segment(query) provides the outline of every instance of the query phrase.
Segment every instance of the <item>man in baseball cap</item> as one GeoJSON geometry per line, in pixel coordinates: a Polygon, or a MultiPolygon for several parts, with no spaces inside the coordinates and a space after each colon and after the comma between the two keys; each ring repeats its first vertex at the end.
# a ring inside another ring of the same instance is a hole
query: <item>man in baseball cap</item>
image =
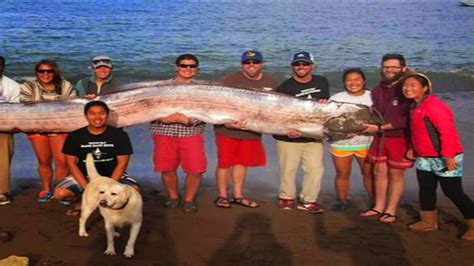
{"type": "MultiPolygon", "coordinates": [[[[323,154],[324,150],[322,141],[311,138],[302,137],[300,132],[294,130],[290,130],[287,136],[274,135],[277,147],[277,155],[279,160],[280,170],[280,188],[278,205],[280,209],[291,210],[296,207],[301,210],[311,213],[320,213],[324,211],[317,202],[321,186],[324,171],[323,160],[323,154]],[[296,170],[302,161],[303,178],[299,195],[297,194],[296,177],[296,170]]],[[[285,81],[277,87],[276,92],[298,97],[317,100],[324,103],[330,97],[328,80],[324,76],[311,74],[314,68],[314,61],[313,56],[308,52],[302,51],[294,54],[290,63],[293,74],[291,78],[285,81]]]]}
{"type": "Polygon", "coordinates": [[[111,69],[112,67],[112,62],[111,58],[105,55],[101,55],[94,57],[92,60],[93,65],[94,69],[103,66],[107,67],[111,69]]]}
{"type": "Polygon", "coordinates": [[[248,62],[246,61],[253,60],[259,62],[263,62],[263,57],[261,53],[257,51],[253,50],[249,50],[245,52],[242,55],[241,59],[241,63],[248,62]]]}
{"type": "MultiPolygon", "coordinates": [[[[223,208],[227,208],[231,207],[231,203],[251,208],[255,208],[260,205],[254,200],[247,197],[243,194],[245,184],[247,169],[251,167],[265,166],[266,162],[266,158],[264,146],[261,140],[261,134],[256,132],[245,130],[243,121],[236,121],[223,125],[215,125],[215,136],[217,148],[217,160],[216,179],[218,191],[218,196],[215,202],[215,206],[223,208]],[[228,197],[227,186],[229,179],[232,181],[232,197],[228,197]]],[[[222,83],[227,86],[234,86],[246,88],[266,90],[268,91],[275,89],[277,85],[277,81],[267,73],[263,73],[262,70],[264,64],[262,54],[254,50],[248,50],[243,53],[241,57],[241,70],[231,74],[221,79],[222,83]]]]}
{"type": "Polygon", "coordinates": [[[80,80],[76,83],[76,88],[80,97],[84,97],[89,99],[93,99],[99,95],[102,95],[111,92],[113,88],[117,86],[117,82],[112,77],[112,71],[113,67],[112,60],[109,56],[104,55],[100,55],[92,58],[92,68],[94,75],[80,80]]]}
{"type": "Polygon", "coordinates": [[[312,54],[308,52],[302,51],[304,52],[299,52],[294,54],[292,58],[292,60],[290,64],[292,64],[300,62],[306,62],[312,64],[314,64],[314,60],[312,54]]]}

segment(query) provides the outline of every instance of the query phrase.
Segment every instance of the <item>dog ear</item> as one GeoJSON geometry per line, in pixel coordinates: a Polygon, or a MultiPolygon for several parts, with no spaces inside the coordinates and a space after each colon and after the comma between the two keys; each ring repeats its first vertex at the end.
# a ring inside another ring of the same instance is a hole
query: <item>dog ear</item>
{"type": "Polygon", "coordinates": [[[129,199],[131,195],[130,195],[131,193],[129,188],[128,185],[124,185],[124,184],[122,185],[124,190],[124,194],[126,198],[127,201],[129,199]]]}
{"type": "Polygon", "coordinates": [[[125,204],[123,203],[127,202],[130,197],[130,192],[128,188],[126,186],[128,185],[121,184],[117,184],[120,186],[118,200],[120,203],[121,204],[125,204]]]}

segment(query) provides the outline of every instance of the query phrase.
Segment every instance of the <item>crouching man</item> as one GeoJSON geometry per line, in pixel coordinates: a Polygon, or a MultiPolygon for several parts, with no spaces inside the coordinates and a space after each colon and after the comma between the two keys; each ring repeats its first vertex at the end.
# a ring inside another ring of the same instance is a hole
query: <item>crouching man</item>
{"type": "MultiPolygon", "coordinates": [[[[78,198],[88,183],[85,161],[87,153],[92,153],[94,158],[95,165],[99,174],[116,180],[122,183],[130,185],[139,190],[139,184],[133,179],[128,176],[126,172],[130,157],[133,152],[130,140],[128,134],[122,130],[106,124],[108,119],[110,110],[104,102],[100,101],[91,101],[85,105],[84,112],[88,125],[69,134],[64,144],[62,151],[66,155],[66,159],[68,167],[72,176],[67,177],[60,182],[56,187],[54,193],[54,197],[59,200],[62,204],[67,205],[72,201],[78,198]]],[[[76,216],[80,214],[80,206],[76,205],[75,207],[67,211],[65,215],[76,216]]]]}

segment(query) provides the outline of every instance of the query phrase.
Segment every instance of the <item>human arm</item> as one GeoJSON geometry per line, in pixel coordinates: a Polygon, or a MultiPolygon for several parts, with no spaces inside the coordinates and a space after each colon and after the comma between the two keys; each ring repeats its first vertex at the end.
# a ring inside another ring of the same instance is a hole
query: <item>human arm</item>
{"type": "Polygon", "coordinates": [[[117,161],[117,163],[112,173],[111,178],[117,181],[119,181],[125,172],[127,168],[130,159],[130,155],[117,155],[116,159],[117,161]]]}
{"type": "Polygon", "coordinates": [[[80,80],[76,83],[75,89],[76,87],[78,97],[84,97],[85,95],[85,89],[83,84],[83,80],[82,79],[80,80]]]}
{"type": "Polygon", "coordinates": [[[393,127],[390,122],[386,124],[362,124],[367,127],[366,128],[363,132],[364,133],[373,134],[378,133],[382,133],[387,130],[393,129],[393,127]]]}
{"type": "Polygon", "coordinates": [[[435,96],[431,96],[428,100],[430,100],[429,104],[426,105],[426,115],[428,119],[431,123],[437,132],[439,138],[440,148],[439,152],[443,157],[447,158],[451,157],[454,158],[458,153],[462,152],[462,147],[460,143],[460,138],[457,131],[452,111],[448,105],[435,96]]]}
{"type": "Polygon", "coordinates": [[[190,122],[190,118],[180,113],[174,113],[168,116],[158,119],[162,122],[166,124],[177,123],[184,124],[186,125],[190,122]]]}
{"type": "Polygon", "coordinates": [[[181,113],[174,113],[172,114],[167,116],[159,119],[159,121],[160,121],[166,124],[177,123],[189,126],[193,126],[202,123],[202,121],[198,119],[190,117],[187,116],[181,113]]]}
{"type": "Polygon", "coordinates": [[[31,83],[27,81],[27,82],[24,83],[20,85],[20,94],[19,98],[20,102],[28,102],[32,101],[33,97],[33,83],[31,83]]]}
{"type": "Polygon", "coordinates": [[[416,154],[413,148],[409,148],[407,151],[406,156],[409,160],[416,160],[416,154]]]}
{"type": "Polygon", "coordinates": [[[449,171],[454,170],[458,167],[458,163],[455,159],[454,157],[444,157],[445,162],[446,166],[446,169],[449,171]]]}
{"type": "Polygon", "coordinates": [[[235,120],[225,124],[226,127],[234,129],[239,129],[244,130],[245,128],[245,124],[246,124],[245,120],[241,119],[242,120],[235,120]]]}
{"type": "Polygon", "coordinates": [[[373,99],[375,108],[382,113],[384,122],[391,125],[382,129],[387,130],[391,130],[402,131],[407,128],[408,124],[409,114],[411,106],[413,100],[405,98],[402,92],[401,83],[400,83],[390,88],[383,88],[378,90],[374,90],[372,93],[374,96],[377,92],[378,101],[373,99]]]}
{"type": "Polygon", "coordinates": [[[294,139],[294,138],[298,138],[302,136],[300,132],[294,129],[290,129],[287,134],[288,137],[294,139]]]}
{"type": "Polygon", "coordinates": [[[78,96],[77,91],[69,81],[65,80],[63,80],[62,87],[62,92],[64,99],[68,99],[77,98],[78,96]]]}
{"type": "Polygon", "coordinates": [[[79,184],[82,188],[86,188],[87,184],[88,183],[86,178],[82,172],[77,165],[77,163],[78,157],[73,155],[66,154],[66,161],[68,168],[70,172],[74,178],[79,184]]]}
{"type": "Polygon", "coordinates": [[[5,76],[3,76],[2,81],[2,83],[4,90],[3,94],[7,102],[19,102],[20,100],[20,85],[15,81],[5,76]]]}
{"type": "Polygon", "coordinates": [[[326,103],[330,97],[329,82],[324,76],[323,79],[321,87],[321,94],[320,94],[318,102],[321,103],[326,103]]]}

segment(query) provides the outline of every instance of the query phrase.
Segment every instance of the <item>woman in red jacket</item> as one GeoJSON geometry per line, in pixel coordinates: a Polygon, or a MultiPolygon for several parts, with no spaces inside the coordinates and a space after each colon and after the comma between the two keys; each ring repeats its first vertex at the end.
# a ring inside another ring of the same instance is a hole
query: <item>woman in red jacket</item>
{"type": "Polygon", "coordinates": [[[417,159],[415,164],[419,188],[419,198],[421,209],[420,213],[421,221],[408,225],[410,229],[418,231],[433,231],[438,229],[436,205],[436,190],[439,183],[444,193],[457,207],[461,212],[466,220],[468,229],[461,239],[474,240],[474,203],[463,191],[461,178],[463,174],[463,150],[450,107],[439,98],[432,94],[432,87],[429,79],[425,74],[416,73],[406,77],[403,86],[403,93],[407,99],[414,99],[414,105],[410,112],[410,126],[412,143],[413,147],[406,153],[409,159],[417,159]]]}

